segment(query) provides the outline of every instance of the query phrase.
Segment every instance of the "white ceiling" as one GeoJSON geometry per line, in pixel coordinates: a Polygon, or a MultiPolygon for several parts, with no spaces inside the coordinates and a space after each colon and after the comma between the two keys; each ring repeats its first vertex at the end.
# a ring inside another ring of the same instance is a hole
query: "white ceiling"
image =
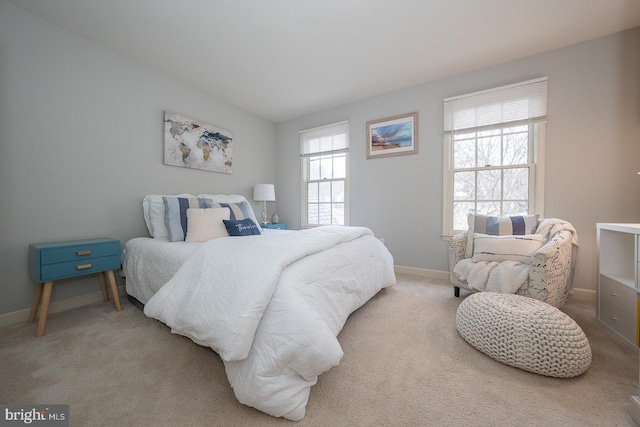
{"type": "Polygon", "coordinates": [[[225,101],[274,122],[278,122],[377,95],[547,51],[640,25],[640,0],[106,0],[8,0],[13,4],[95,42],[110,48],[225,101]]]}

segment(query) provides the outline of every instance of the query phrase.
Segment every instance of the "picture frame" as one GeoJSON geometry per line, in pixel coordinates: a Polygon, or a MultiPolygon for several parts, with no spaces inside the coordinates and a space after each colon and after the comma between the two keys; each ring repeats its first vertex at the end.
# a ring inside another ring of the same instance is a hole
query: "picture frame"
{"type": "Polygon", "coordinates": [[[170,111],[165,111],[164,122],[164,164],[169,165],[231,174],[233,163],[233,137],[232,133],[224,129],[186,117],[170,111]]]}
{"type": "Polygon", "coordinates": [[[369,159],[394,156],[414,154],[418,154],[418,112],[405,114],[367,122],[367,149],[366,158],[369,159]]]}

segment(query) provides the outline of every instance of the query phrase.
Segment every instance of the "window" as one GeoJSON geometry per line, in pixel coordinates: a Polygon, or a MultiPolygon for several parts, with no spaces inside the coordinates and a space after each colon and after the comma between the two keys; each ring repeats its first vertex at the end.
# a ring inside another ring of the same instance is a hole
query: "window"
{"type": "Polygon", "coordinates": [[[449,236],[466,229],[468,212],[496,216],[538,213],[543,214],[544,162],[544,135],[546,115],[546,101],[547,79],[543,78],[444,100],[444,147],[445,165],[444,172],[443,235],[449,236]]]}
{"type": "Polygon", "coordinates": [[[349,149],[349,126],[348,121],[303,131],[301,133],[302,185],[302,227],[310,227],[324,225],[349,225],[348,171],[349,165],[348,159],[349,149]]]}

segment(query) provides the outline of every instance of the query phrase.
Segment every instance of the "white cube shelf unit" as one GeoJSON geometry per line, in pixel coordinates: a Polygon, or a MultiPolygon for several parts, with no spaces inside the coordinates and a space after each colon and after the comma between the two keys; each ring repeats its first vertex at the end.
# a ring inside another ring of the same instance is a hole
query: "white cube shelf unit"
{"type": "Polygon", "coordinates": [[[598,279],[596,316],[602,323],[635,347],[639,345],[638,313],[640,292],[639,280],[640,246],[640,224],[612,223],[597,223],[598,262],[598,279]]]}

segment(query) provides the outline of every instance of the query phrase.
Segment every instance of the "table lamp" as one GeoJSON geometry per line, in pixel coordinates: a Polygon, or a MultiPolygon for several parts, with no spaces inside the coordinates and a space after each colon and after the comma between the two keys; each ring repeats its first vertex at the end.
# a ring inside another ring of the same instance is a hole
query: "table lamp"
{"type": "Polygon", "coordinates": [[[263,201],[263,220],[260,224],[268,224],[266,202],[269,201],[275,201],[275,192],[273,184],[257,184],[254,186],[253,197],[254,201],[263,201]]]}

